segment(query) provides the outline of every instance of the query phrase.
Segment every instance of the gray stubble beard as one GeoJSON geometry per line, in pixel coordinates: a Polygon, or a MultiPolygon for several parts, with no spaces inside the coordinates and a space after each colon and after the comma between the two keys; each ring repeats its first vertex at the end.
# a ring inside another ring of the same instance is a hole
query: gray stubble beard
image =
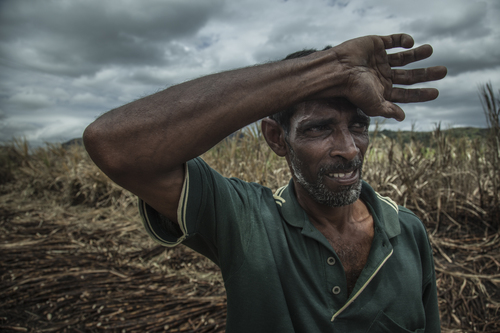
{"type": "Polygon", "coordinates": [[[331,207],[340,207],[352,204],[359,199],[361,191],[362,185],[361,181],[362,177],[362,160],[358,159],[353,162],[359,171],[359,176],[358,181],[354,184],[341,186],[341,191],[333,191],[327,188],[323,181],[328,171],[325,167],[320,168],[315,182],[310,182],[305,179],[301,170],[303,165],[302,161],[297,158],[293,149],[289,145],[291,166],[297,183],[301,185],[316,202],[331,207]]]}

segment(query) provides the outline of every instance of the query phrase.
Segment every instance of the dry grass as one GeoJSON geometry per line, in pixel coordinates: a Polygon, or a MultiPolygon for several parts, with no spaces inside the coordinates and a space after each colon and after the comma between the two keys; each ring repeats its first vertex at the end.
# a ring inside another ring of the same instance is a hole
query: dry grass
{"type": "MultiPolygon", "coordinates": [[[[111,182],[92,163],[82,147],[63,148],[55,145],[29,152],[25,142],[16,142],[0,148],[0,250],[2,254],[0,300],[0,329],[7,331],[45,332],[58,331],[117,331],[220,332],[224,330],[225,312],[225,294],[218,269],[210,261],[183,247],[167,250],[154,244],[147,236],[140,225],[134,197],[111,182]]],[[[499,209],[495,196],[499,182],[498,167],[490,162],[487,142],[462,140],[452,142],[437,128],[431,149],[413,141],[407,145],[378,136],[373,140],[363,176],[376,190],[415,211],[426,224],[435,253],[440,308],[444,332],[500,332],[500,262],[499,209]]],[[[257,129],[224,141],[204,155],[205,160],[224,175],[261,183],[273,189],[287,183],[290,176],[286,163],[273,154],[262,139],[257,129]]]]}

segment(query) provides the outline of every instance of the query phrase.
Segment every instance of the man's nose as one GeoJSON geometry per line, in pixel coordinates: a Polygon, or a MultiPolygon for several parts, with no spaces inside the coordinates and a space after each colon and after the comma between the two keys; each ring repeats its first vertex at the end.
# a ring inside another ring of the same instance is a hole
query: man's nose
{"type": "Polygon", "coordinates": [[[340,156],[350,161],[356,158],[359,153],[359,149],[356,145],[355,141],[351,133],[348,129],[344,129],[336,131],[332,134],[332,142],[330,152],[330,157],[336,157],[340,156]]]}

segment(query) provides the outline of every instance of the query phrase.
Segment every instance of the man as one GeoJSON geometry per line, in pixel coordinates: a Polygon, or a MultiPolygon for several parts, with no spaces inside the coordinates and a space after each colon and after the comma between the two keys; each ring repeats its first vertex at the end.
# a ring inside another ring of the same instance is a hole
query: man
{"type": "Polygon", "coordinates": [[[368,144],[369,116],[381,116],[404,120],[404,113],[394,102],[420,102],[437,98],[437,90],[429,88],[413,89],[394,88],[393,84],[405,85],[441,79],[447,74],[444,67],[409,70],[393,69],[429,57],[433,51],[429,44],[387,56],[386,49],[397,47],[412,48],[414,39],[404,33],[388,36],[369,36],[350,40],[335,47],[298,58],[211,75],[178,85],[106,113],[87,128],[84,134],[85,147],[97,165],[117,183],[140,197],[140,209],[147,229],[154,239],[167,246],[183,243],[213,260],[221,268],[228,299],[227,332],[440,332],[440,327],[432,252],[422,223],[410,211],[379,195],[361,180],[362,163],[368,144]],[[263,135],[274,152],[286,158],[293,176],[289,184],[273,194],[270,190],[257,184],[222,177],[197,157],[234,131],[262,118],[263,135]]]}

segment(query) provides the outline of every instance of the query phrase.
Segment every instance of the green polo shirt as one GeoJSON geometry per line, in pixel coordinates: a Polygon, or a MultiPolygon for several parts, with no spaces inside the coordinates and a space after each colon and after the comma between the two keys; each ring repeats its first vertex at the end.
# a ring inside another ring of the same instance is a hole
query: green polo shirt
{"type": "Polygon", "coordinates": [[[368,260],[352,293],[348,295],[344,269],[336,253],[325,237],[313,225],[297,201],[292,182],[273,194],[270,189],[254,183],[249,183],[233,178],[225,178],[212,169],[201,158],[187,162],[184,185],[178,209],[178,221],[183,235],[177,237],[168,232],[158,213],[141,200],[140,209],[147,232],[158,242],[166,246],[173,246],[182,243],[213,260],[221,269],[227,293],[227,332],[392,332],[440,332],[440,325],[432,250],[423,224],[412,212],[379,195],[367,183],[363,182],[361,198],[370,210],[374,220],[374,236],[368,260]]]}

